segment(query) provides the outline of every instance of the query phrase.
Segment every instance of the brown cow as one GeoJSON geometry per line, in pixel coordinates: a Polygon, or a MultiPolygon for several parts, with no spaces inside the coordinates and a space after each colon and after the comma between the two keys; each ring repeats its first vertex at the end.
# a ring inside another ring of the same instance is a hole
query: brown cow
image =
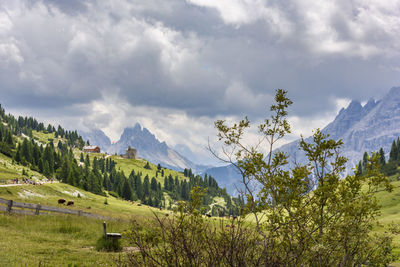
{"type": "Polygon", "coordinates": [[[63,204],[67,201],[65,199],[58,199],[58,204],[63,204]]]}
{"type": "Polygon", "coordinates": [[[67,206],[73,206],[74,205],[74,201],[68,201],[67,204],[67,206]]]}

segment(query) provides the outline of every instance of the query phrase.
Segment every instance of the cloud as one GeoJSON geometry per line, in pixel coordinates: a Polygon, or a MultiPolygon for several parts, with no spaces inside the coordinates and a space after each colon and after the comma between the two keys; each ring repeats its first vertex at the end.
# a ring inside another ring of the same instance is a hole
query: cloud
{"type": "Polygon", "coordinates": [[[238,119],[247,114],[255,123],[263,118],[277,88],[287,89],[295,104],[290,109],[295,127],[305,132],[316,126],[323,127],[337,112],[336,99],[356,99],[364,101],[372,97],[379,98],[389,88],[400,84],[399,70],[400,32],[400,1],[328,1],[292,0],[283,2],[275,0],[222,0],[218,1],[200,0],[96,1],[0,0],[0,98],[3,105],[15,111],[35,114],[50,121],[58,119],[72,128],[98,127],[103,129],[115,140],[123,128],[141,122],[159,137],[174,146],[178,139],[194,150],[206,141],[207,136],[214,135],[213,121],[218,118],[238,119]]]}

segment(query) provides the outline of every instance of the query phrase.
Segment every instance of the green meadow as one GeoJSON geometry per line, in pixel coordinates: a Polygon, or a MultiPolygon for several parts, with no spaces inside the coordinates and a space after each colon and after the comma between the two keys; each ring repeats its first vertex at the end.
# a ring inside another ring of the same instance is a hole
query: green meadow
{"type": "MultiPolygon", "coordinates": [[[[98,239],[103,235],[102,220],[57,213],[51,213],[35,216],[0,213],[0,249],[1,253],[0,260],[0,266],[108,266],[112,264],[115,258],[124,256],[126,252],[117,253],[99,252],[94,248],[98,239]]],[[[67,207],[112,218],[107,221],[107,232],[113,232],[122,233],[130,228],[130,221],[134,219],[139,221],[148,219],[155,213],[164,216],[166,212],[143,205],[143,206],[111,197],[107,197],[107,204],[105,204],[105,198],[62,183],[39,185],[25,185],[9,187],[0,187],[0,197],[26,203],[39,203],[46,205],[64,207],[57,204],[57,200],[61,198],[74,201],[74,207],[67,207]]],[[[121,241],[125,250],[130,249],[129,245],[123,237],[121,241]]]]}

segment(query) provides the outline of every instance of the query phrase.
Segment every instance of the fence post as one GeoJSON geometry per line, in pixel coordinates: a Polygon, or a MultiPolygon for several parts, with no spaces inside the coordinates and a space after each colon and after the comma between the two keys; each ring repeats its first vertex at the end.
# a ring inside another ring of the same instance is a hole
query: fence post
{"type": "Polygon", "coordinates": [[[81,216],[81,212],[83,211],[79,210],[78,211],[78,216],[81,216]]]}
{"type": "Polygon", "coordinates": [[[38,204],[37,204],[36,208],[35,215],[39,215],[39,212],[41,207],[40,203],[38,204]]]}
{"type": "Polygon", "coordinates": [[[104,236],[106,239],[107,235],[106,227],[106,223],[104,220],[103,222],[104,236]]]}
{"type": "Polygon", "coordinates": [[[13,200],[10,200],[8,201],[7,212],[11,212],[13,204],[13,200]]]}

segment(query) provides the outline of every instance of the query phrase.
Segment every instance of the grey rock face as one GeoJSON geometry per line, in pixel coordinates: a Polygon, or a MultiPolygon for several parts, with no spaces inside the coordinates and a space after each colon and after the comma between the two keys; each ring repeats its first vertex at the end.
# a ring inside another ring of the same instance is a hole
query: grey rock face
{"type": "MultiPolygon", "coordinates": [[[[325,127],[322,132],[330,135],[330,138],[337,140],[342,138],[343,144],[341,151],[342,155],[348,158],[348,162],[346,166],[346,173],[352,173],[354,168],[362,158],[365,151],[368,152],[377,151],[382,147],[388,156],[391,146],[393,140],[400,137],[400,87],[394,87],[389,91],[387,95],[377,102],[371,98],[366,105],[362,106],[359,101],[352,101],[347,108],[343,108],[332,122],[325,127]]],[[[232,190],[233,184],[240,185],[240,175],[231,171],[233,166],[229,166],[206,170],[207,173],[214,174],[217,179],[218,183],[232,190]]],[[[277,149],[285,152],[290,156],[289,161],[289,167],[293,167],[296,163],[305,164],[307,161],[305,154],[299,150],[299,140],[296,140],[277,149]]],[[[306,141],[310,142],[312,137],[307,137],[306,141]]]]}
{"type": "Polygon", "coordinates": [[[185,168],[191,168],[195,173],[205,169],[205,166],[197,165],[174,150],[168,147],[168,145],[164,142],[160,142],[147,128],[142,128],[140,124],[136,123],[134,127],[125,128],[120,138],[121,139],[112,145],[109,139],[101,130],[96,130],[89,133],[81,133],[85,140],[89,139],[91,144],[100,146],[103,151],[112,154],[125,154],[126,149],[130,146],[136,149],[139,157],[147,160],[155,164],[160,163],[163,167],[167,167],[172,169],[181,170],[185,168]]]}
{"type": "MultiPolygon", "coordinates": [[[[352,101],[347,108],[340,111],[335,120],[325,127],[322,131],[335,140],[341,139],[344,142],[341,153],[349,159],[347,166],[347,171],[349,174],[361,158],[365,151],[370,152],[377,151],[382,147],[388,155],[393,140],[400,136],[400,87],[393,87],[386,96],[377,102],[370,100],[367,104],[362,107],[358,101],[352,101]]],[[[286,152],[291,156],[297,153],[300,157],[299,163],[305,163],[305,157],[298,149],[298,140],[283,146],[278,149],[286,152]]]]}

